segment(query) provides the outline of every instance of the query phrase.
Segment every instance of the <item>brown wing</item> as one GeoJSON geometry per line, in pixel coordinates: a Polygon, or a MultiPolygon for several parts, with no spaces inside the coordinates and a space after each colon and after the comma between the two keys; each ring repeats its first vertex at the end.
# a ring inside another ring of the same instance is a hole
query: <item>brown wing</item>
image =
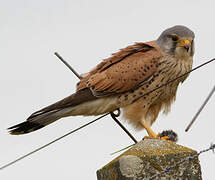
{"type": "Polygon", "coordinates": [[[106,59],[96,66],[96,68],[89,72],[80,82],[77,87],[77,92],[57,102],[34,113],[28,118],[31,118],[52,111],[57,111],[63,108],[74,106],[84,102],[96,99],[98,98],[95,96],[102,96],[109,95],[115,93],[121,93],[129,90],[136,87],[150,77],[155,71],[156,62],[157,63],[161,57],[160,49],[155,42],[151,42],[147,43],[136,43],[136,44],[123,49],[116,53],[110,58],[106,59]]]}
{"type": "Polygon", "coordinates": [[[103,96],[112,94],[117,93],[122,93],[136,88],[153,75],[156,70],[156,65],[160,60],[162,58],[162,54],[160,49],[154,41],[146,43],[137,43],[121,50],[117,53],[113,54],[113,56],[107,59],[102,62],[78,83],[77,90],[80,90],[86,88],[90,88],[95,96],[103,96]]]}

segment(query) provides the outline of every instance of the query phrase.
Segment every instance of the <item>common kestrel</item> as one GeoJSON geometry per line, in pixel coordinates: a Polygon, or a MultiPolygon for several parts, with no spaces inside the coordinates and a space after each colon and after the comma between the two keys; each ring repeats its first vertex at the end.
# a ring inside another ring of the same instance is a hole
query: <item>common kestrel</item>
{"type": "Polygon", "coordinates": [[[28,133],[39,129],[63,117],[82,115],[87,116],[98,115],[113,111],[119,108],[123,109],[123,114],[126,119],[138,129],[145,128],[150,136],[155,138],[158,137],[151,129],[150,127],[156,119],[162,109],[165,114],[169,112],[171,104],[175,99],[177,90],[179,83],[184,81],[188,76],[185,76],[146,95],[145,94],[164,83],[185,73],[191,69],[193,60],[194,50],[194,33],[186,27],[178,25],[164,30],[157,40],[143,43],[136,43],[123,49],[104,60],[89,72],[83,75],[79,83],[77,83],[77,89],[75,93],[57,102],[34,113],[24,122],[14,126],[10,127],[10,133],[16,135],[28,133]]]}

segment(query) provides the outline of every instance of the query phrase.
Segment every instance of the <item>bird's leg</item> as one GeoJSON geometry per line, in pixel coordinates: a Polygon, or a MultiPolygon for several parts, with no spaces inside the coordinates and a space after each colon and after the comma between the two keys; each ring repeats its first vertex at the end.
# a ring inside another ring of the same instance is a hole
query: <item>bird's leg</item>
{"type": "Polygon", "coordinates": [[[141,120],[141,123],[146,130],[149,136],[149,137],[153,138],[157,138],[159,136],[154,132],[152,130],[145,120],[141,120]]]}
{"type": "Polygon", "coordinates": [[[146,119],[142,119],[141,122],[142,125],[146,130],[149,136],[145,136],[144,138],[153,138],[165,140],[169,140],[169,137],[167,136],[160,137],[159,134],[157,134],[153,131],[145,120],[146,119]]]}

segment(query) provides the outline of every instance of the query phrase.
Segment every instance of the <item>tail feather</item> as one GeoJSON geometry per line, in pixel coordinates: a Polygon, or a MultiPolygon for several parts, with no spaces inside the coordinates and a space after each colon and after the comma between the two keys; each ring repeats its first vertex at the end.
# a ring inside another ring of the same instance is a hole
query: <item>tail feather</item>
{"type": "Polygon", "coordinates": [[[27,117],[27,121],[21,123],[16,125],[9,128],[8,129],[10,134],[15,135],[25,134],[40,129],[53,122],[61,118],[61,117],[65,117],[72,109],[74,107],[84,102],[90,101],[98,98],[94,96],[90,90],[91,89],[83,89],[60,101],[45,108],[41,109],[41,110],[34,113],[28,118],[27,117]]]}
{"type": "Polygon", "coordinates": [[[8,132],[13,135],[16,135],[29,133],[44,127],[49,124],[61,118],[61,114],[59,110],[58,112],[48,112],[41,114],[37,116],[31,116],[25,121],[21,123],[16,125],[9,128],[7,129],[11,130],[8,132]]]}
{"type": "Polygon", "coordinates": [[[39,129],[44,127],[44,125],[37,123],[28,121],[24,121],[26,122],[23,122],[14,126],[13,126],[9,128],[8,129],[10,134],[15,135],[30,133],[31,132],[39,129]]]}

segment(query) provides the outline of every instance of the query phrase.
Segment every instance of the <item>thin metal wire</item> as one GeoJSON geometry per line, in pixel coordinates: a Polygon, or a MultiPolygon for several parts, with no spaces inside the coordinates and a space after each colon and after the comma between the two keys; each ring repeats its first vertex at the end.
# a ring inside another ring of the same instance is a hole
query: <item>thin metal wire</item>
{"type": "Polygon", "coordinates": [[[124,131],[134,142],[135,143],[137,143],[137,141],[131,133],[115,118],[118,117],[120,115],[120,111],[121,110],[117,109],[118,110],[118,114],[114,114],[112,111],[110,114],[113,119],[124,131]]]}
{"type": "Polygon", "coordinates": [[[191,121],[185,130],[185,132],[187,132],[195,121],[196,121],[197,118],[207,103],[212,96],[215,91],[215,84],[214,86],[209,94],[203,103],[200,108],[191,121]]]}
{"type": "Polygon", "coordinates": [[[183,77],[188,74],[206,65],[207,64],[208,64],[215,60],[215,58],[212,59],[200,65],[185,73],[173,79],[172,79],[165,83],[159,86],[144,94],[136,99],[134,99],[136,100],[132,102],[134,102],[141,98],[141,97],[145,97],[144,96],[149,94],[157,90],[158,89],[167,85],[178,79],[183,77]]]}
{"type": "MultiPolygon", "coordinates": [[[[116,110],[118,111],[116,115],[114,112],[110,112],[110,114],[113,119],[126,133],[136,144],[137,142],[137,141],[131,133],[119,122],[120,121],[115,118],[120,116],[120,109],[118,109],[116,110]]],[[[55,54],[68,68],[81,80],[81,77],[78,72],[74,70],[69,63],[67,63],[56,51],[55,54]]]]}
{"type": "Polygon", "coordinates": [[[104,117],[108,115],[110,113],[106,113],[108,114],[105,114],[99,117],[94,120],[89,122],[90,123],[87,123],[80,127],[76,129],[71,131],[64,135],[46,144],[45,145],[38,148],[25,155],[24,155],[9,163],[5,165],[0,167],[0,170],[2,170],[10,166],[23,159],[41,150],[54,143],[73,133],[93,123],[104,117]]]}
{"type": "Polygon", "coordinates": [[[198,153],[187,157],[182,159],[173,165],[172,166],[168,166],[158,173],[150,177],[144,178],[141,180],[151,180],[157,177],[158,177],[163,174],[168,172],[175,168],[179,165],[187,161],[189,161],[197,157],[203,153],[207,152],[211,150],[214,152],[215,146],[215,144],[212,143],[209,148],[208,148],[204,150],[202,150],[198,153]]]}
{"type": "Polygon", "coordinates": [[[79,80],[83,78],[69,65],[56,51],[54,54],[68,67],[75,75],[75,76],[79,78],[79,80]]]}
{"type": "MultiPolygon", "coordinates": [[[[5,165],[0,167],[0,171],[1,170],[12,165],[17,162],[23,159],[36,152],[37,152],[42,149],[50,145],[71,134],[76,131],[77,131],[82,128],[88,126],[90,124],[91,124],[96,121],[106,116],[111,113],[108,113],[104,115],[78,128],[58,138],[43,146],[23,156],[22,156],[19,158],[5,165]]],[[[144,96],[164,86],[186,75],[187,74],[191,73],[191,72],[196,70],[201,67],[209,63],[210,63],[215,60],[215,58],[213,59],[212,59],[198,66],[190,71],[189,71],[186,73],[176,78],[171,80],[164,84],[156,88],[151,91],[150,91],[143,95],[144,96]]],[[[73,71],[72,72],[75,74],[73,71]]],[[[69,67],[68,65],[67,67],[69,67]]]]}

